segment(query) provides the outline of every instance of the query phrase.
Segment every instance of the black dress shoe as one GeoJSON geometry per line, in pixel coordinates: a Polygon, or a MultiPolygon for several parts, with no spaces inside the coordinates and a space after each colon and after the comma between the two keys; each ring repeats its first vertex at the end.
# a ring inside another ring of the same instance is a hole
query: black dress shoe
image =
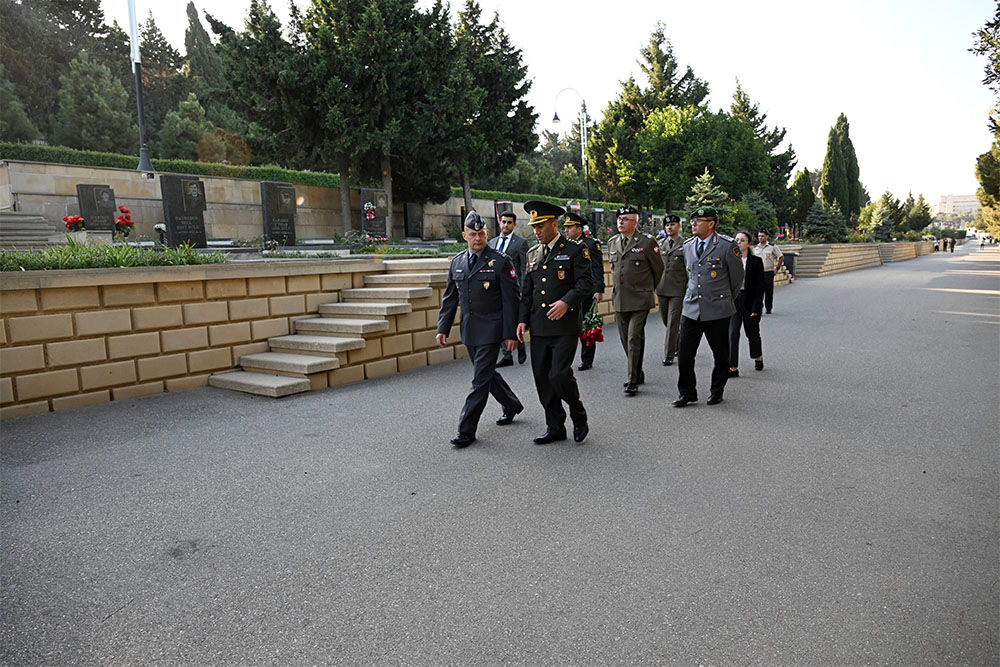
{"type": "Polygon", "coordinates": [[[638,382],[639,383],[636,384],[641,385],[645,383],[645,378],[644,371],[640,370],[638,382]]]}
{"type": "Polygon", "coordinates": [[[518,351],[518,363],[523,365],[526,361],[527,357],[526,351],[522,346],[518,351]]]}
{"type": "Polygon", "coordinates": [[[770,314],[772,313],[772,309],[766,309],[766,314],[770,314]]]}
{"type": "Polygon", "coordinates": [[[762,371],[764,368],[763,361],[761,360],[755,360],[755,370],[758,371],[762,371]]]}
{"type": "Polygon", "coordinates": [[[626,396],[634,396],[638,393],[638,389],[636,385],[629,383],[624,387],[624,392],[626,396]]]}
{"type": "Polygon", "coordinates": [[[518,404],[514,409],[504,408],[502,417],[496,421],[496,425],[507,425],[513,422],[516,415],[522,412],[524,408],[522,404],[518,404]]]}
{"type": "Polygon", "coordinates": [[[585,371],[590,369],[592,368],[591,364],[586,363],[582,363],[576,368],[581,371],[585,371]]]}
{"type": "Polygon", "coordinates": [[[738,377],[739,373],[738,369],[731,369],[730,368],[728,377],[732,378],[734,377],[738,377]]]}
{"type": "Polygon", "coordinates": [[[706,402],[707,405],[716,405],[724,401],[722,395],[711,395],[709,399],[706,402]]]}
{"type": "Polygon", "coordinates": [[[672,402],[672,406],[679,408],[684,407],[690,404],[697,402],[697,398],[689,398],[682,396],[672,402]]]}
{"type": "Polygon", "coordinates": [[[547,444],[558,441],[567,440],[567,434],[565,428],[559,429],[557,430],[549,428],[543,435],[534,438],[533,442],[540,445],[547,444]]]}
{"type": "Polygon", "coordinates": [[[581,443],[586,437],[589,432],[589,428],[588,423],[584,422],[580,424],[574,424],[573,436],[576,443],[581,443]]]}
{"type": "Polygon", "coordinates": [[[512,357],[505,357],[498,361],[495,367],[499,368],[511,366],[514,364],[512,357]]]}
{"type": "Polygon", "coordinates": [[[663,366],[671,366],[673,363],[673,359],[668,357],[665,357],[662,362],[663,366]]]}
{"type": "Polygon", "coordinates": [[[457,436],[450,441],[455,448],[463,448],[468,446],[473,443],[476,439],[474,434],[462,433],[458,433],[457,436]]]}

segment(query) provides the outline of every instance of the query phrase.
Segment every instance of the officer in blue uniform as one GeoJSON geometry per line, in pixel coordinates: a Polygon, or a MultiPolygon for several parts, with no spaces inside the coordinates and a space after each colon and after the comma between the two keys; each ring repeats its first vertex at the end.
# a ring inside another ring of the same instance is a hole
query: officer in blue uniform
{"type": "Polygon", "coordinates": [[[468,251],[461,252],[451,262],[447,286],[443,295],[436,336],[437,345],[444,347],[457,310],[461,306],[460,332],[474,369],[472,386],[461,412],[458,433],[450,442],[457,448],[463,448],[474,442],[478,423],[490,394],[503,406],[503,416],[497,421],[498,425],[510,424],[523,409],[522,404],[495,368],[502,340],[508,352],[516,348],[519,291],[516,272],[509,256],[487,246],[487,234],[484,220],[473,210],[465,219],[463,237],[468,245],[468,251]]]}
{"type": "Polygon", "coordinates": [[[740,249],[731,238],[717,233],[718,212],[712,207],[701,207],[692,213],[691,220],[694,236],[684,244],[684,254],[688,275],[688,283],[683,303],[678,354],[678,381],[679,397],[672,403],[676,407],[682,407],[697,401],[695,357],[702,335],[706,338],[713,353],[714,362],[708,406],[722,402],[724,389],[729,376],[729,360],[728,330],[730,317],[735,311],[734,298],[745,281],[740,249]]]}
{"type": "Polygon", "coordinates": [[[568,240],[558,231],[558,217],[565,213],[561,207],[539,201],[528,201],[523,204],[538,243],[528,252],[526,269],[523,281],[517,329],[518,340],[523,342],[526,330],[531,332],[530,351],[533,375],[539,399],[545,411],[547,431],[533,440],[537,444],[546,444],[567,439],[566,412],[562,404],[566,402],[574,426],[573,433],[576,443],[582,442],[589,431],[587,417],[572,370],[584,309],[589,307],[594,294],[591,262],[588,248],[581,243],[568,240]]]}

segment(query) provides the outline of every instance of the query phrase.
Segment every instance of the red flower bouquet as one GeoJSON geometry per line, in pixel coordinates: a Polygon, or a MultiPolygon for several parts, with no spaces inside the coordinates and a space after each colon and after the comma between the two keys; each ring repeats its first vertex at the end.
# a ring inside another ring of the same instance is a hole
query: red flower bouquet
{"type": "Polygon", "coordinates": [[[85,221],[83,217],[79,215],[75,215],[73,216],[64,216],[63,220],[68,231],[73,232],[85,231],[85,221]]]}
{"type": "Polygon", "coordinates": [[[579,336],[583,345],[588,347],[598,342],[603,342],[604,340],[602,328],[603,318],[600,314],[597,301],[594,301],[592,306],[583,319],[583,332],[579,336]]]}
{"type": "Polygon", "coordinates": [[[115,219],[116,233],[121,236],[127,238],[130,234],[134,227],[135,222],[131,219],[130,210],[123,206],[119,206],[119,210],[122,214],[115,219]]]}

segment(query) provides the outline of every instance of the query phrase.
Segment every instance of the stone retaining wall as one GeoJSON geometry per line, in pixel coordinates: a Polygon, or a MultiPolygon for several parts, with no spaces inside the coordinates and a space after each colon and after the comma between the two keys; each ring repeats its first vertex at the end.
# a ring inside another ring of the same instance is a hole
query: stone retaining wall
{"type": "Polygon", "coordinates": [[[820,277],[846,271],[879,266],[882,262],[878,244],[869,243],[867,244],[828,244],[802,245],[796,264],[796,277],[820,277]]]}

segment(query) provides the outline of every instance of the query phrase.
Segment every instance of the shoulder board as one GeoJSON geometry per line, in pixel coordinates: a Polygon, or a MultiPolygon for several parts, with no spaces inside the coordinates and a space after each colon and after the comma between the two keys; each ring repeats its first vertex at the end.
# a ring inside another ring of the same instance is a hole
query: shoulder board
{"type": "Polygon", "coordinates": [[[642,235],[651,240],[655,240],[653,236],[646,232],[642,232],[641,231],[642,235]]]}
{"type": "Polygon", "coordinates": [[[571,239],[567,238],[567,242],[568,241],[577,245],[583,245],[583,241],[579,239],[571,239]]]}
{"type": "Polygon", "coordinates": [[[735,242],[734,238],[726,235],[724,234],[718,233],[717,235],[721,238],[730,242],[735,242]]]}
{"type": "Polygon", "coordinates": [[[693,236],[684,241],[684,245],[691,243],[692,243],[697,240],[697,237],[693,236]]]}

